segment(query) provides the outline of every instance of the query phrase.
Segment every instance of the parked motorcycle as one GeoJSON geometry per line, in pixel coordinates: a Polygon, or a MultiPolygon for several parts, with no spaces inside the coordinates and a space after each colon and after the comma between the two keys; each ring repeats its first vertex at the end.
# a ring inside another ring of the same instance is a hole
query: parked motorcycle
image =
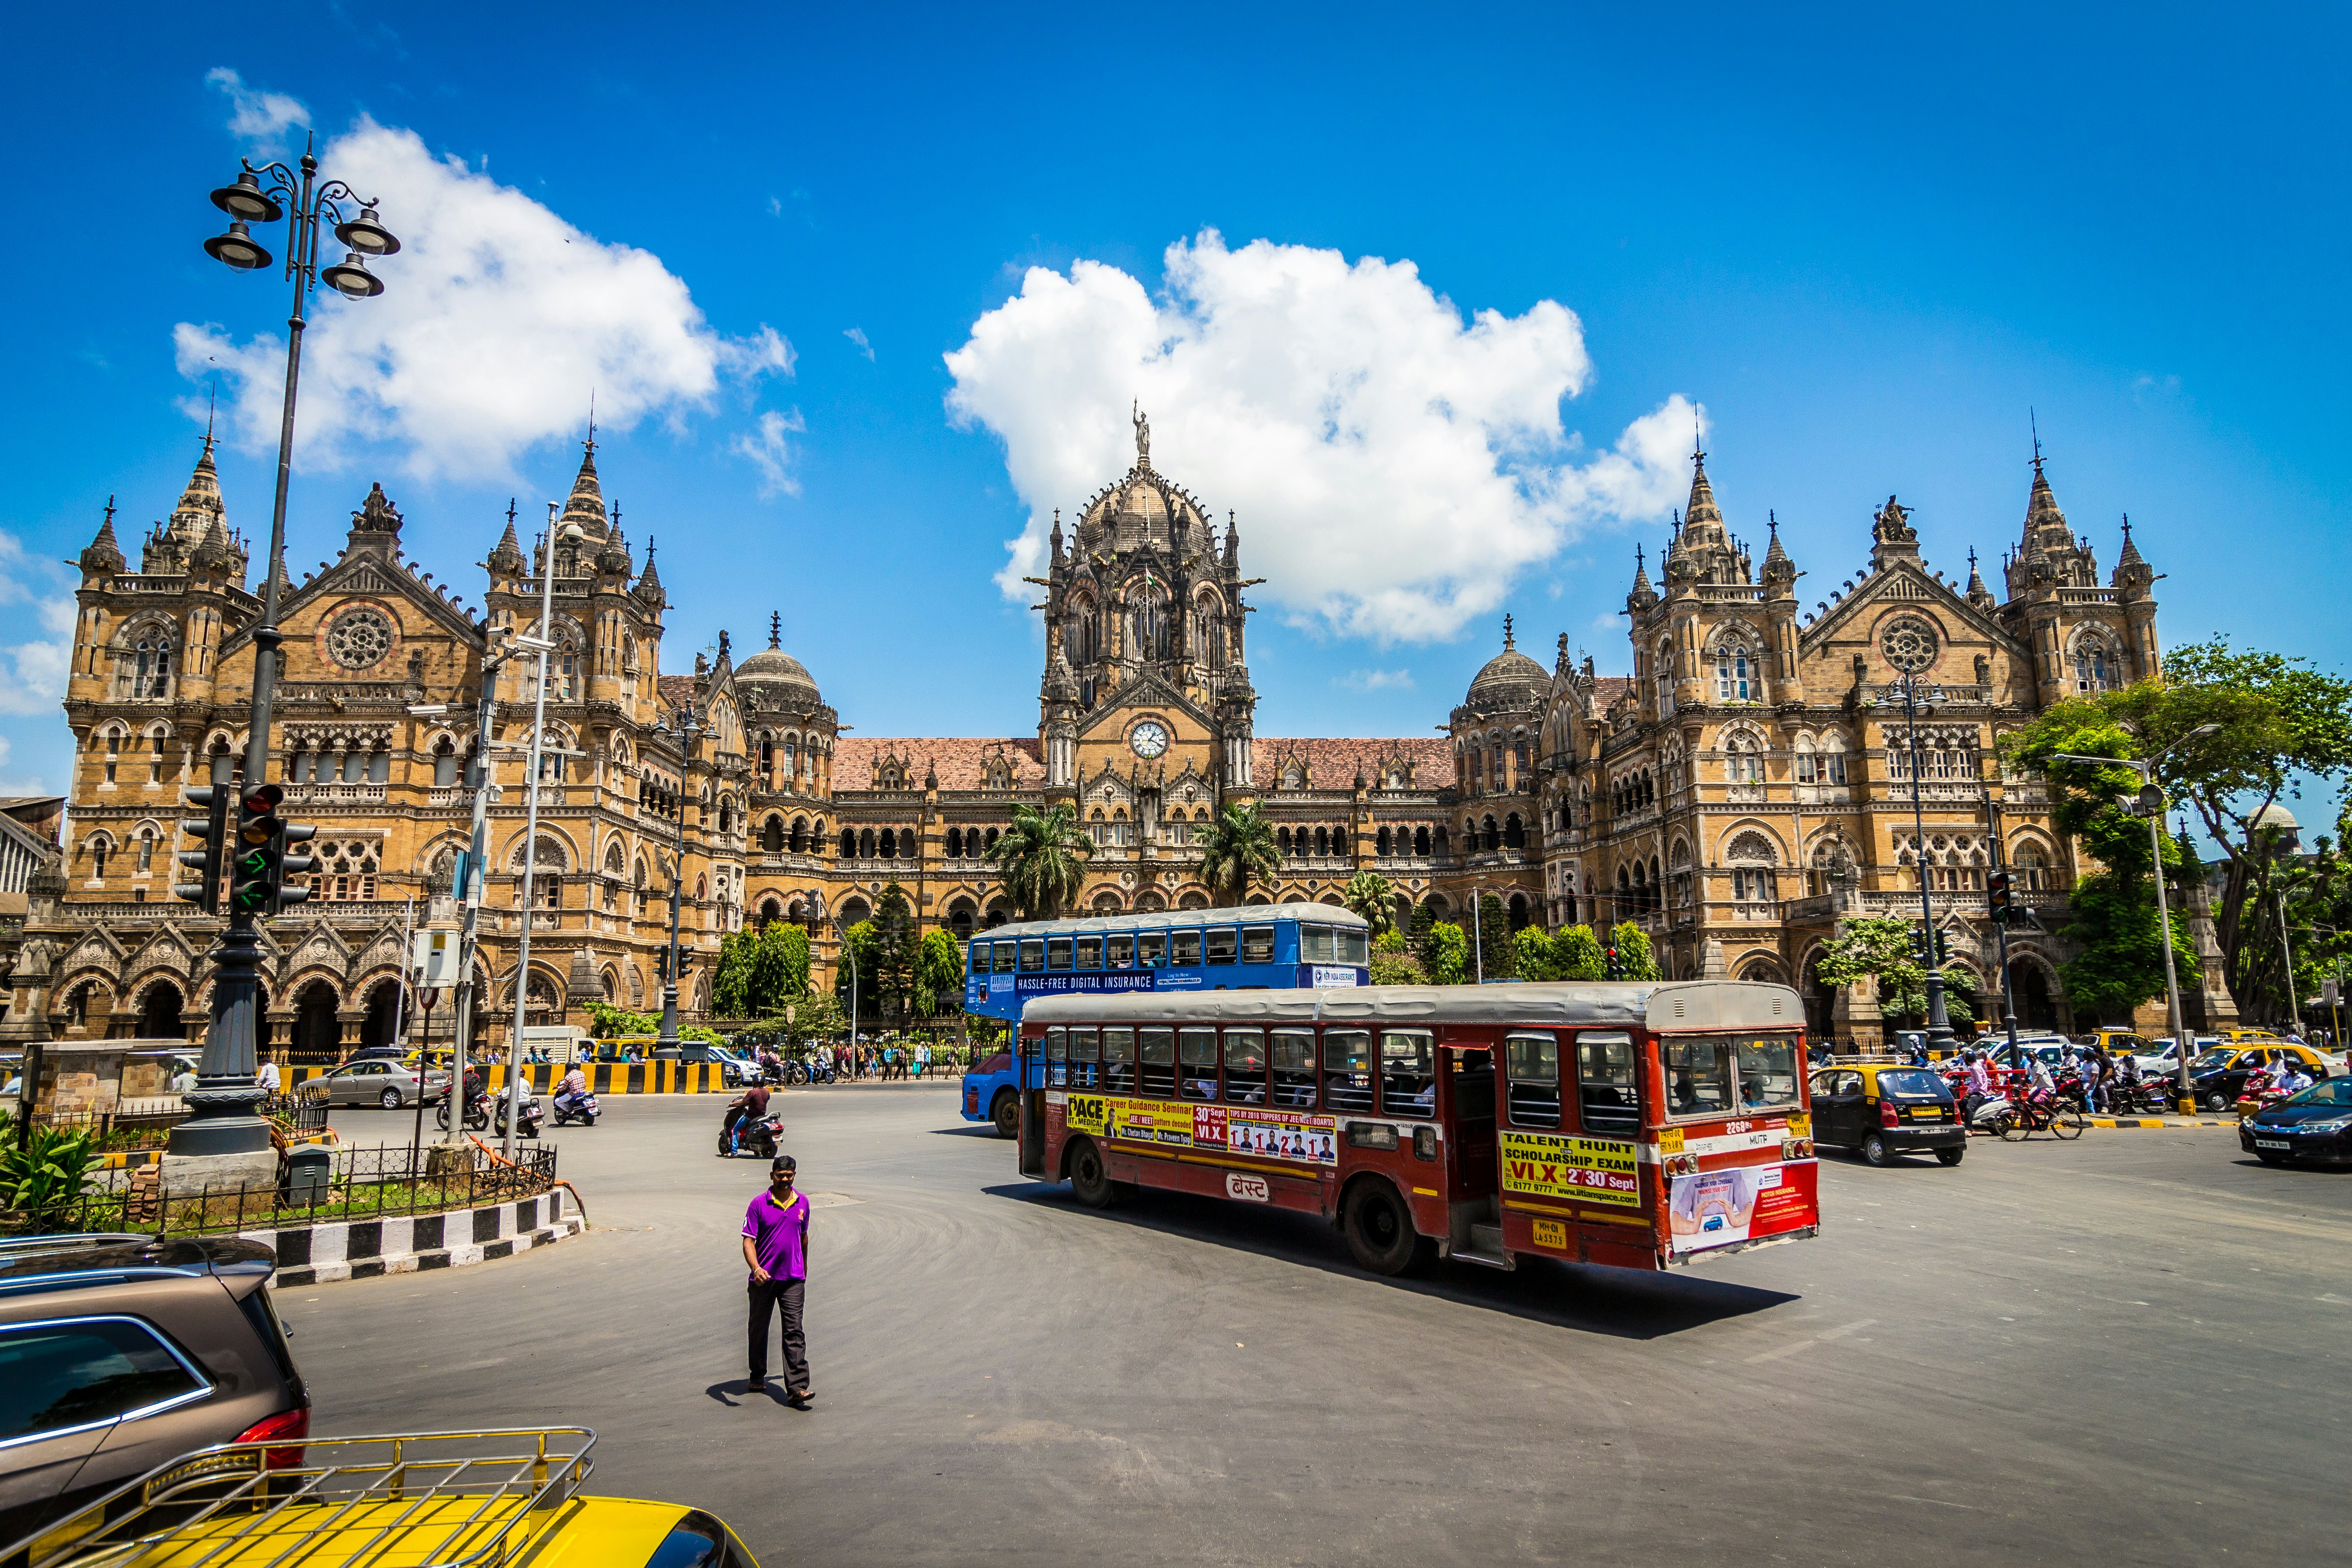
{"type": "Polygon", "coordinates": [[[558,1092],[552,1101],[554,1124],[559,1128],[575,1121],[586,1126],[594,1126],[599,1113],[598,1103],[593,1094],[583,1090],[575,1097],[558,1092]]]}
{"type": "Polygon", "coordinates": [[[772,1160],[777,1152],[782,1128],[782,1118],[772,1114],[744,1117],[730,1132],[723,1126],[719,1135],[717,1152],[724,1158],[741,1153],[772,1160]]]}

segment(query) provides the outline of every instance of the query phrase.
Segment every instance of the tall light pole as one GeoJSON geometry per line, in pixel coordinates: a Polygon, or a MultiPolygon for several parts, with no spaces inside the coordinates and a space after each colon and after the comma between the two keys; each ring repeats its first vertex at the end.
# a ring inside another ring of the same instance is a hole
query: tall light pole
{"type": "MultiPolygon", "coordinates": [[[[378,220],[377,208],[340,180],[319,181],[317,160],[307,147],[296,172],[276,162],[259,169],[246,160],[235,183],[212,192],[211,200],[231,218],[227,231],[205,242],[206,253],[240,272],[267,268],[275,258],[250,233],[251,225],[289,222],[284,276],[292,284],[289,344],[270,541],[265,565],[261,618],[253,629],[255,658],[242,796],[262,786],[268,760],[273,689],[282,637],[278,624],[299,374],[308,297],[320,280],[352,300],[381,294],[383,284],[366,269],[364,258],[395,254],[400,243],[378,220]],[[320,230],[329,225],[348,250],[345,260],[321,268],[317,264],[320,230]],[[344,204],[357,204],[357,215],[345,218],[344,204]]],[[[256,1112],[263,1095],[257,1078],[259,948],[255,910],[233,907],[218,950],[210,1023],[194,1089],[184,1096],[191,1114],[173,1130],[167,1152],[171,1156],[255,1156],[272,1152],[268,1123],[256,1112]]]]}
{"type": "MultiPolygon", "coordinates": [[[[2011,1060],[2021,1060],[2017,1048],[2018,1024],[2011,973],[2008,934],[2008,913],[2015,910],[2012,892],[2010,911],[1993,910],[2006,1037],[2011,1060]]],[[[1992,850],[1991,870],[1988,881],[1989,910],[1992,900],[1990,878],[2006,876],[2005,833],[2000,820],[2000,812],[1990,795],[1989,782],[1980,775],[1979,780],[1992,850]]]]}
{"type": "Polygon", "coordinates": [[[2146,760],[2118,759],[2068,753],[2051,753],[2049,759],[2091,764],[2125,766],[2137,773],[2143,783],[2131,810],[2148,818],[2150,825],[2152,860],[2151,868],[2159,912],[2159,936],[2164,956],[2168,1002],[2168,1026],[2176,1044],[2179,1101],[2184,1114],[2195,1109],[2189,1066],[2193,1048],[2183,1020],[2163,871],[2162,822],[2165,809],[2164,793],[2152,780],[2153,764],[2175,749],[2219,731],[2221,725],[2210,724],[2199,726],[2146,760]]]}
{"type": "Polygon", "coordinates": [[[1947,1010],[1944,978],[1938,962],[1922,799],[1922,760],[1917,712],[1922,702],[1931,705],[1943,701],[1941,689],[1922,685],[1918,678],[1926,667],[1924,660],[1898,667],[1899,676],[1893,687],[1903,694],[1908,727],[1908,752],[1915,819],[1915,847],[1923,918],[1928,1047],[1940,1057],[1949,1047],[1952,1033],[1947,1010]]]}
{"type": "MultiPolygon", "coordinates": [[[[2285,808],[2273,803],[2256,814],[2252,827],[2263,837],[2267,856],[2275,867],[2299,849],[2299,823],[2285,808]]],[[[2286,995],[2287,1030],[2292,1034],[2299,1025],[2300,1014],[2283,887],[2273,883],[2274,911],[2279,921],[2283,957],[2285,966],[2284,980],[2286,995]]]]}
{"type": "MultiPolygon", "coordinates": [[[[552,625],[552,591],[559,543],[577,543],[585,532],[576,521],[556,529],[556,502],[550,502],[550,528],[542,544],[541,566],[542,607],[536,637],[516,639],[518,645],[536,649],[538,663],[531,731],[528,744],[527,811],[521,900],[521,926],[516,983],[513,1032],[509,1046],[507,1103],[502,1136],[502,1154],[511,1162],[522,1095],[522,1054],[528,1003],[531,931],[535,918],[534,901],[541,766],[549,749],[544,746],[544,718],[551,656],[557,646],[552,625]]],[[[453,1132],[458,1129],[460,1120],[453,1115],[453,1132]]],[[[566,749],[566,756],[580,754],[566,749]]]]}
{"type": "Polygon", "coordinates": [[[655,1059],[675,1061],[679,1058],[678,1012],[680,915],[686,849],[685,811],[693,744],[703,728],[694,713],[690,699],[675,712],[669,723],[656,726],[657,731],[676,735],[680,748],[679,786],[676,798],[677,819],[663,1012],[655,1059]]]}

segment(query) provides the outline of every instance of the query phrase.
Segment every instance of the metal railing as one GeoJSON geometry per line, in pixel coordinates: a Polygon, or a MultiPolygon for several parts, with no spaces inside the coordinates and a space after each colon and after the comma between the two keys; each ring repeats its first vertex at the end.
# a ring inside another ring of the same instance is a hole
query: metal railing
{"type": "Polygon", "coordinates": [[[105,1173],[114,1184],[32,1211],[0,1209],[0,1234],[140,1233],[165,1236],[285,1229],[328,1222],[359,1222],[469,1208],[543,1195],[557,1184],[557,1148],[551,1143],[520,1143],[510,1164],[475,1143],[454,1168],[434,1168],[445,1161],[435,1146],[326,1149],[321,1146],[301,1166],[282,1158],[277,1180],[176,1197],[156,1166],[105,1173]]]}

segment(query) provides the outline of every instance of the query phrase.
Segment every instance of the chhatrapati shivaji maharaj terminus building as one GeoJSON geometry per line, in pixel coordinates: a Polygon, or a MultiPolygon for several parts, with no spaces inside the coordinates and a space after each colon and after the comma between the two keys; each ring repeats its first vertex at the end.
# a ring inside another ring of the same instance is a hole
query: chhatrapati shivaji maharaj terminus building
{"type": "MultiPolygon", "coordinates": [[[[551,1023],[599,998],[652,1007],[668,900],[662,855],[685,830],[685,940],[706,952],[744,922],[807,921],[828,964],[835,936],[897,881],[925,924],[965,933],[1013,913],[984,856],[1017,804],[1073,805],[1097,843],[1079,904],[1102,914],[1207,906],[1197,839],[1224,804],[1256,801],[1279,828],[1281,876],[1252,898],[1332,902],[1358,869],[1381,872],[1405,901],[1454,917],[1484,888],[1520,923],[1637,920],[1670,973],[1786,980],[1805,991],[1817,1031],[1874,1037],[1872,1005],[1819,986],[1811,962],[1843,918],[1916,911],[1917,879],[1928,877],[1957,954],[1997,990],[1982,890],[1997,846],[2048,930],[2012,943],[2019,1013],[2031,1022],[2074,1022],[2056,969],[2075,859],[2038,785],[1992,761],[2000,734],[2056,700],[2157,673],[2156,574],[2126,538],[2107,579],[2060,510],[2039,461],[1997,595],[1973,563],[1964,584],[1931,569],[1892,497],[1871,522],[1867,563],[1807,610],[1776,531],[1759,563],[1726,526],[1701,456],[1657,581],[1643,562],[1627,596],[1631,676],[1601,676],[1562,638],[1549,669],[1505,638],[1434,736],[1278,739],[1255,733],[1242,530],[1154,468],[1141,420],[1135,465],[1054,528],[1041,599],[1045,647],[1035,731],[1003,738],[851,736],[771,620],[767,647],[737,662],[727,637],[687,675],[659,675],[667,595],[604,503],[591,441],[562,516],[585,537],[527,552],[509,516],[486,557],[478,610],[402,554],[400,512],[379,487],[366,495],[334,560],[283,593],[284,658],[270,742],[296,818],[319,824],[314,900],[269,922],[264,967],[268,1047],[285,1061],[325,1061],[392,1031],[404,917],[450,919],[449,870],[468,833],[471,717],[494,631],[537,632],[542,570],[555,577],[547,741],[538,840],[525,845],[522,753],[498,750],[484,947],[484,1037],[503,1042],[514,1003],[518,934],[532,921],[530,1016],[551,1023]],[[1909,668],[1940,686],[1914,781],[1895,677],[1909,668]],[[703,727],[689,750],[660,721],[689,700],[703,727]],[[519,908],[524,855],[537,857],[535,908],[519,908]]],[[[181,788],[240,766],[259,602],[207,447],[176,507],[127,554],[111,513],[83,553],[67,717],[75,742],[69,842],[35,885],[1,1030],[18,1038],[202,1034],[215,923],[170,898],[181,788]]],[[[537,663],[519,658],[497,672],[495,742],[528,742],[537,663]]],[[[690,977],[707,1005],[708,960],[690,977]]]]}

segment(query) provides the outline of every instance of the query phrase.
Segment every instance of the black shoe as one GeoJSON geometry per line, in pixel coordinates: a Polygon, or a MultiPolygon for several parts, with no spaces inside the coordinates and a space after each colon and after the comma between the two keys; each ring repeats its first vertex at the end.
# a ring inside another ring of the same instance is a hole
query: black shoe
{"type": "Polygon", "coordinates": [[[789,1391],[786,1395],[785,1402],[788,1406],[797,1409],[807,1409],[811,1407],[811,1399],[807,1391],[789,1391]]]}
{"type": "Polygon", "coordinates": [[[753,1376],[749,1379],[747,1385],[747,1393],[758,1393],[764,1392],[765,1386],[764,1377],[760,1376],[753,1376]]]}

